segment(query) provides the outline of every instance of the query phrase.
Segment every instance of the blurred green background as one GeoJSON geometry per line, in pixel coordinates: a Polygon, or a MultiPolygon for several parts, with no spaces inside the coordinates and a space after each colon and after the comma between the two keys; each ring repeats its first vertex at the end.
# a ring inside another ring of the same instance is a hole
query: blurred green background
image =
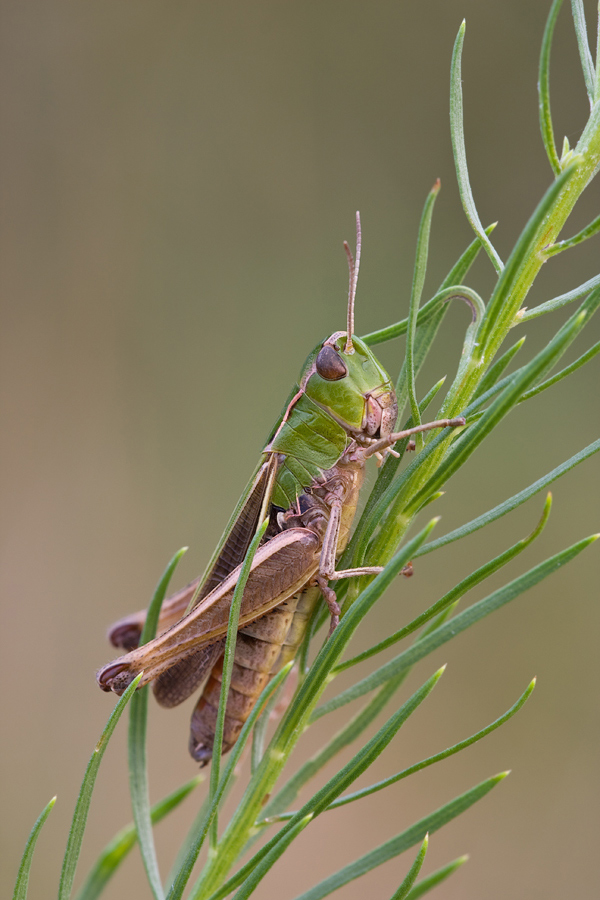
{"type": "MultiPolygon", "coordinates": [[[[56,792],[59,799],[39,841],[29,897],[53,896],[80,778],[114,701],[95,686],[95,670],[113,656],[104,636],[109,622],[146,604],[168,557],[184,543],[191,546],[177,577],[181,585],[203,568],[305,356],[318,339],[343,326],[348,275],[341,240],[353,240],[355,209],[362,212],[364,242],[356,332],[366,333],[406,315],[417,224],[426,194],[438,175],[443,181],[433,220],[428,297],[472,236],[459,207],[448,129],[448,76],[453,39],[464,15],[468,22],[463,69],[467,146],[474,191],[484,223],[500,220],[494,240],[504,258],[551,178],[537,129],[537,56],[549,1],[434,0],[405,2],[127,2],[4,2],[2,6],[2,458],[2,895],[10,893],[25,838],[43,805],[56,792]]],[[[468,851],[472,861],[436,894],[447,899],[592,896],[597,889],[598,781],[596,675],[598,555],[594,550],[449,646],[415,672],[407,691],[448,661],[443,682],[365,780],[382,777],[477,730],[507,709],[536,673],[539,685],[526,709],[505,728],[451,761],[375,797],[314,822],[265,882],[258,897],[291,897],[487,776],[511,766],[513,775],[474,809],[432,838],[426,871],[468,851]]],[[[517,411],[453,482],[437,508],[440,534],[484,511],[529,484],[598,436],[597,366],[593,366],[517,411]]],[[[423,561],[381,603],[357,645],[382,637],[534,526],[543,505],[542,495],[490,528],[423,561]]],[[[554,514],[543,538],[504,575],[505,580],[598,528],[598,459],[592,459],[554,486],[554,514]]],[[[121,725],[103,761],[79,870],[81,877],[109,837],[129,820],[124,729],[121,725]]],[[[149,751],[152,801],[191,777],[196,770],[187,750],[189,704],[170,712],[151,707],[149,751]]],[[[558,139],[579,137],[587,105],[567,3],[559,19],[552,65],[552,95],[558,139]]],[[[528,304],[540,303],[598,273],[598,238],[545,266],[528,304]]],[[[453,376],[469,311],[456,304],[419,383],[421,396],[443,373],[453,376]]],[[[345,899],[390,896],[411,864],[409,853],[340,892],[345,899]]],[[[196,796],[157,829],[160,858],[165,874],[200,799],[196,796]]],[[[136,850],[105,895],[113,900],[150,897],[136,850]]],[[[568,226],[571,235],[599,212],[600,191],[594,182],[568,226]]],[[[528,324],[527,359],[568,314],[528,324]]],[[[344,719],[329,717],[299,745],[304,758],[344,719]]],[[[482,257],[469,282],[486,295],[492,283],[491,265],[482,257]]],[[[404,352],[400,341],[383,348],[382,360],[396,373],[404,352]]],[[[591,326],[573,355],[592,343],[591,326]]]]}

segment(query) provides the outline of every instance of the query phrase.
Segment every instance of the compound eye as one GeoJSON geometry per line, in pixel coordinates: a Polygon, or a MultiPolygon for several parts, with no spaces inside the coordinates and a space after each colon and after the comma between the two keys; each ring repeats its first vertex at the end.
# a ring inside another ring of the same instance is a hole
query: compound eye
{"type": "Polygon", "coordinates": [[[334,348],[327,344],[322,347],[316,359],[316,369],[318,374],[323,378],[329,381],[337,381],[347,376],[348,370],[346,366],[334,348]]]}

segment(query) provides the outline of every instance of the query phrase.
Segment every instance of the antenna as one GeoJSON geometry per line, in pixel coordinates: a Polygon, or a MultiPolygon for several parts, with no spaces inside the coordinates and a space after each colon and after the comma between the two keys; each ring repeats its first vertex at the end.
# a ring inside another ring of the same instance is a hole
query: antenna
{"type": "Polygon", "coordinates": [[[356,215],[356,259],[354,259],[348,243],[344,240],[344,248],[347,256],[349,269],[349,287],[348,300],[347,323],[347,338],[343,353],[352,354],[354,351],[352,340],[352,336],[354,329],[354,305],[360,264],[361,250],[361,227],[360,214],[357,210],[356,215]]]}

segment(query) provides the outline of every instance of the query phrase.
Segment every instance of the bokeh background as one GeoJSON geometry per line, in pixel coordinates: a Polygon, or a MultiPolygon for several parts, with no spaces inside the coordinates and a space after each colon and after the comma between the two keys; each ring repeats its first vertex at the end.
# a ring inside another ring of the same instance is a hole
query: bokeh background
{"type": "MultiPolygon", "coordinates": [[[[341,241],[354,238],[354,210],[362,212],[364,241],[357,315],[357,333],[369,332],[406,314],[417,225],[425,195],[438,175],[443,180],[433,222],[428,297],[472,236],[459,206],[448,129],[448,75],[453,41],[461,19],[468,18],[463,74],[469,163],[483,222],[500,221],[494,238],[503,258],[551,179],[537,124],[537,57],[549,1],[467,0],[308,2],[51,2],[3,0],[2,9],[2,465],[2,835],[1,892],[9,895],[26,835],[43,805],[55,792],[59,799],[39,841],[30,884],[30,898],[53,896],[80,778],[114,701],[96,688],[94,671],[112,656],[104,635],[110,621],[146,604],[165,564],[177,547],[191,545],[176,579],[182,585],[203,568],[305,356],[317,340],[344,325],[347,272],[341,241]]],[[[264,883],[258,897],[291,897],[484,778],[510,767],[513,775],[461,819],[433,836],[426,872],[467,851],[470,863],[437,892],[446,899],[593,896],[598,888],[597,550],[593,550],[426,661],[406,686],[414,690],[440,663],[450,663],[443,681],[366,779],[380,778],[479,729],[509,707],[536,673],[539,685],[527,707],[510,724],[467,752],[383,794],[315,821],[264,883]]],[[[453,483],[439,506],[441,534],[521,489],[598,437],[598,367],[593,366],[514,413],[453,483]]],[[[381,638],[534,526],[543,504],[542,496],[473,537],[419,562],[414,579],[397,585],[383,600],[356,646],[381,638]]],[[[505,580],[598,528],[598,459],[593,458],[554,486],[554,514],[542,539],[503,576],[505,580]]],[[[113,833],[130,819],[123,723],[104,758],[85,840],[79,879],[113,833]]],[[[189,707],[167,712],[151,707],[149,755],[153,802],[195,774],[186,748],[189,707]]],[[[586,117],[586,100],[567,3],[558,24],[552,67],[552,93],[558,143],[566,133],[574,144],[586,117]]],[[[598,238],[544,267],[529,301],[534,306],[598,273],[598,238]]],[[[421,395],[442,374],[453,376],[469,311],[457,305],[420,380],[421,395]]],[[[408,853],[340,892],[342,898],[390,897],[413,860],[408,853]]],[[[165,874],[200,800],[198,794],[158,828],[157,841],[165,874]]],[[[150,897],[136,850],[106,892],[112,900],[150,897]]],[[[593,183],[568,226],[572,234],[599,213],[600,191],[593,183]]],[[[528,358],[566,316],[566,312],[528,324],[528,358]]],[[[311,754],[344,718],[328,718],[299,744],[299,759],[311,754]]],[[[486,295],[493,280],[490,264],[482,257],[469,282],[486,295]]],[[[384,362],[396,372],[404,351],[399,340],[381,350],[384,362]]],[[[573,355],[592,343],[590,327],[573,355]]]]}

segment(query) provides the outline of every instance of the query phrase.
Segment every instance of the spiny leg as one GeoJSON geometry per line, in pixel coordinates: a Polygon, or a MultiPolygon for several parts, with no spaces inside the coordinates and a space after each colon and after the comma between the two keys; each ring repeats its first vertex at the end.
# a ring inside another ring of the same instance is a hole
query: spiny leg
{"type": "Polygon", "coordinates": [[[339,623],[341,610],[337,600],[336,594],[334,590],[330,588],[325,577],[319,575],[315,580],[322,593],[324,599],[329,609],[331,616],[329,631],[327,637],[329,638],[339,623]]]}
{"type": "Polygon", "coordinates": [[[456,418],[439,420],[417,426],[401,432],[393,433],[376,441],[367,448],[364,453],[364,459],[368,458],[373,455],[378,454],[389,449],[393,444],[402,439],[412,435],[437,428],[443,428],[448,427],[452,428],[465,426],[466,422],[465,417],[458,417],[456,418]]]}

